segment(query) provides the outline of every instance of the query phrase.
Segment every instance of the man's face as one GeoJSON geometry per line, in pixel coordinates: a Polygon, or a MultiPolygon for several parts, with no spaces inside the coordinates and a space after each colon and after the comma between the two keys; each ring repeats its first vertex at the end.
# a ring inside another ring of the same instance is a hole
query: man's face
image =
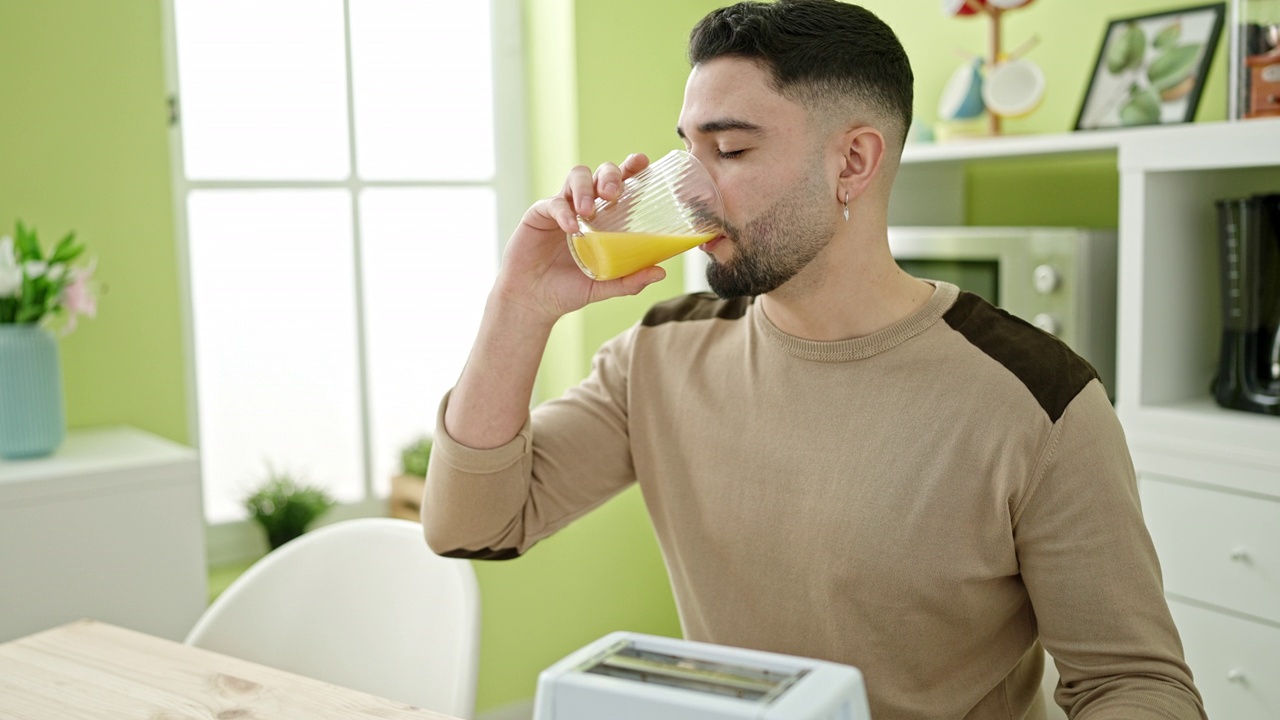
{"type": "Polygon", "coordinates": [[[810,138],[807,109],[772,90],[766,70],[753,61],[726,56],[696,66],[690,74],[677,130],[689,150],[705,165],[716,182],[725,204],[724,235],[702,246],[711,257],[707,281],[720,297],[751,296],[773,291],[800,272],[825,248],[833,235],[834,191],[822,173],[823,143],[810,138]]]}

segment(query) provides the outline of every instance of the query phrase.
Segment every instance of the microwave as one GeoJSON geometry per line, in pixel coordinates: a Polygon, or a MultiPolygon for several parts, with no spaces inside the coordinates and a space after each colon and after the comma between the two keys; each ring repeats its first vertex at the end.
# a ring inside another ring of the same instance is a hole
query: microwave
{"type": "Polygon", "coordinates": [[[1114,398],[1116,343],[1117,239],[1115,231],[1046,227],[889,227],[890,250],[902,270],[918,278],[945,281],[974,294],[1062,340],[1096,369],[1110,396],[1114,398]]]}

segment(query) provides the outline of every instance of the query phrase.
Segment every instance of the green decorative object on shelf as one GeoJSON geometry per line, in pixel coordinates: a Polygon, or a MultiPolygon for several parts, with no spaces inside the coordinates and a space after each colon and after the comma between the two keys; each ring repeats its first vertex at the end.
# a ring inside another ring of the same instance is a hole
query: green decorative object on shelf
{"type": "Polygon", "coordinates": [[[96,302],[90,281],[94,266],[78,267],[73,264],[85,251],[70,232],[47,253],[41,248],[36,231],[18,222],[15,235],[0,237],[0,457],[8,459],[36,458],[52,454],[65,438],[65,415],[58,346],[52,330],[57,329],[64,335],[75,328],[78,316],[95,316],[96,302]]]}
{"type": "Polygon", "coordinates": [[[245,499],[244,503],[251,516],[264,530],[268,543],[273,550],[305,533],[312,523],[331,509],[336,502],[321,488],[299,484],[291,475],[271,470],[267,481],[245,499]]]}

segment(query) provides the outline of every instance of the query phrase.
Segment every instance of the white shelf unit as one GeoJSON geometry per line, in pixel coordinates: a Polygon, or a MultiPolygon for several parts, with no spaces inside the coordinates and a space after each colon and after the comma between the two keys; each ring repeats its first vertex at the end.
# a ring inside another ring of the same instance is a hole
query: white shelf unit
{"type": "Polygon", "coordinates": [[[910,146],[905,152],[890,211],[891,225],[964,225],[966,168],[1007,158],[1045,158],[1087,154],[1114,155],[1120,179],[1116,405],[1138,469],[1144,512],[1161,560],[1169,602],[1210,717],[1250,720],[1280,717],[1280,418],[1223,409],[1214,403],[1209,389],[1217,366],[1221,329],[1215,200],[1280,190],[1280,120],[1255,120],[1090,133],[976,140],[941,146],[910,146]]]}
{"type": "Polygon", "coordinates": [[[1222,330],[1217,215],[1213,200],[1280,191],[1280,123],[1247,121],[1192,128],[1166,138],[1151,135],[1121,146],[1119,361],[1123,382],[1117,404],[1138,468],[1144,512],[1161,559],[1170,606],[1210,716],[1248,720],[1280,717],[1280,418],[1223,409],[1214,404],[1209,386],[1216,371],[1222,330]]]}
{"type": "Polygon", "coordinates": [[[129,427],[71,430],[62,446],[49,458],[0,462],[0,643],[80,618],[91,618],[181,641],[206,606],[207,576],[199,466],[196,451],[129,427]]]}
{"type": "Polygon", "coordinates": [[[1280,192],[1280,122],[1246,122],[1193,126],[1166,138],[1148,135],[1122,146],[1119,159],[1121,182],[1118,343],[1121,382],[1117,405],[1141,467],[1155,465],[1164,471],[1169,460],[1181,457],[1192,463],[1215,460],[1258,468],[1262,473],[1225,473],[1209,466],[1193,471],[1190,465],[1177,475],[1190,479],[1280,498],[1280,418],[1221,409],[1213,403],[1209,387],[1217,367],[1221,332],[1218,229],[1214,200],[1265,192],[1280,192]]]}

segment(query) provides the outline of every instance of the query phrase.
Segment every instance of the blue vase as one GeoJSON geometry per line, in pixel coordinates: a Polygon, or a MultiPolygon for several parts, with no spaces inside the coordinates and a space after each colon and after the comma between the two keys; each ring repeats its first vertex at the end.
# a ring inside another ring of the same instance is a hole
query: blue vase
{"type": "Polygon", "coordinates": [[[49,455],[61,445],[65,435],[65,420],[58,349],[55,339],[49,331],[35,324],[0,324],[0,457],[8,459],[32,458],[49,455]]]}

